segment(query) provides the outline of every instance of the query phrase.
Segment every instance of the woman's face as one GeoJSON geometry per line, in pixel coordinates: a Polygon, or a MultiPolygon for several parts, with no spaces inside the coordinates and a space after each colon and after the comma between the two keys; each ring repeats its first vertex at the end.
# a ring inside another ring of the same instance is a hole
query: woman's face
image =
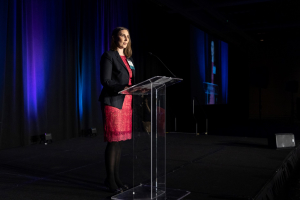
{"type": "Polygon", "coordinates": [[[130,39],[129,32],[126,30],[123,30],[119,31],[118,35],[117,39],[118,37],[118,43],[117,41],[118,47],[118,48],[123,49],[125,49],[126,48],[128,43],[130,39]]]}

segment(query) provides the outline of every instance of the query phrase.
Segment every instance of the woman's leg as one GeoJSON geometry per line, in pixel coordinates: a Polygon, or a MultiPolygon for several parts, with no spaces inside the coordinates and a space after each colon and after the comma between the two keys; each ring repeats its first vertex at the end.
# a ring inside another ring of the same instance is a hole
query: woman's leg
{"type": "Polygon", "coordinates": [[[115,181],[115,171],[117,154],[119,146],[118,142],[108,142],[106,147],[105,154],[105,160],[106,172],[107,176],[106,178],[107,186],[111,189],[109,190],[114,190],[118,189],[118,186],[115,181]]]}
{"type": "Polygon", "coordinates": [[[119,141],[117,146],[119,147],[117,147],[116,160],[114,174],[115,181],[117,185],[119,188],[124,186],[121,180],[120,179],[119,174],[119,170],[121,157],[122,145],[122,141],[119,141]]]}

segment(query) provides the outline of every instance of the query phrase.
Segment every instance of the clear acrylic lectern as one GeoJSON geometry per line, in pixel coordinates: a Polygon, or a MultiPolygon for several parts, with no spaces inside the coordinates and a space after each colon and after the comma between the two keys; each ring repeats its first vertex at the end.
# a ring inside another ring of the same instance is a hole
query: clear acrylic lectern
{"type": "Polygon", "coordinates": [[[132,86],[118,93],[120,94],[133,95],[133,130],[132,134],[133,152],[133,175],[132,184],[133,188],[112,197],[112,199],[159,199],[164,197],[166,192],[166,124],[165,126],[166,118],[166,87],[167,87],[183,80],[179,78],[174,78],[157,76],[132,86]]]}

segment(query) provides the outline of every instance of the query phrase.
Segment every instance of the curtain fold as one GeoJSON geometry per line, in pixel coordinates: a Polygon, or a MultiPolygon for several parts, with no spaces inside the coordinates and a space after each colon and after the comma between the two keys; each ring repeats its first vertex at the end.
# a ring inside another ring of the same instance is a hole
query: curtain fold
{"type": "Polygon", "coordinates": [[[32,144],[33,136],[38,136],[47,132],[52,134],[53,140],[61,140],[79,136],[81,131],[95,126],[98,132],[102,132],[102,122],[98,97],[101,91],[99,63],[101,55],[108,49],[112,30],[117,26],[128,26],[127,1],[109,0],[93,0],[89,1],[77,0],[73,1],[63,0],[3,0],[0,4],[0,24],[2,28],[0,35],[0,140],[0,149],[32,144]]]}

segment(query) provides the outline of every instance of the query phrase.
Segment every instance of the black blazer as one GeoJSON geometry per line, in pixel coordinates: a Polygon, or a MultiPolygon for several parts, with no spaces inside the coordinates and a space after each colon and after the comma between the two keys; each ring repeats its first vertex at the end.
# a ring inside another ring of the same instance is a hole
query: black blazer
{"type": "MultiPolygon", "coordinates": [[[[107,51],[101,56],[100,65],[100,80],[103,87],[102,91],[99,98],[100,102],[117,108],[122,109],[123,104],[125,96],[126,95],[120,94],[117,93],[123,89],[128,86],[129,78],[129,73],[122,59],[117,51],[107,51]]],[[[133,78],[132,79],[132,84],[134,84],[135,71],[136,70],[132,69],[133,78]]],[[[127,59],[133,63],[132,57],[127,59]]]]}

